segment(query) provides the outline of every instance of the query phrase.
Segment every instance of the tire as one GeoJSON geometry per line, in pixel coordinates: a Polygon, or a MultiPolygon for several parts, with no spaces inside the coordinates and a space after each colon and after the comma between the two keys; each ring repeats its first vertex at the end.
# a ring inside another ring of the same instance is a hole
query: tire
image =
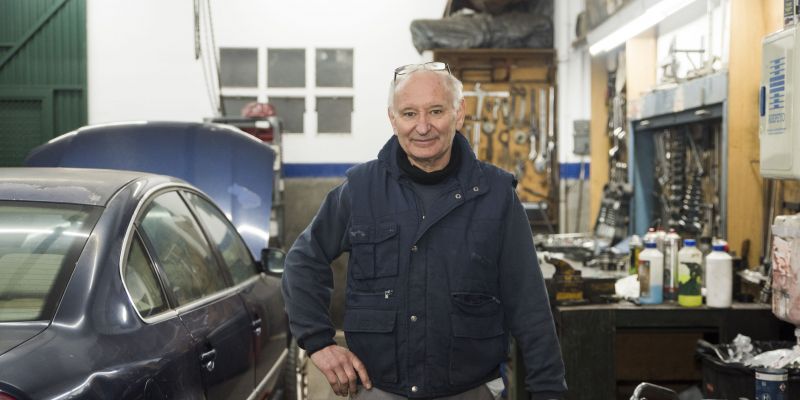
{"type": "Polygon", "coordinates": [[[295,340],[292,340],[288,350],[288,356],[284,371],[284,400],[306,400],[308,392],[307,388],[308,382],[306,368],[308,359],[305,351],[298,346],[295,340]]]}

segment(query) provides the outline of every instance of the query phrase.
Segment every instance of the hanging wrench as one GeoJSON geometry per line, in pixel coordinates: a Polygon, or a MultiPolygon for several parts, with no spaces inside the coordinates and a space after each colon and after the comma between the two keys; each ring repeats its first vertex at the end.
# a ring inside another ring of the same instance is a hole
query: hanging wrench
{"type": "Polygon", "coordinates": [[[529,161],[533,161],[537,158],[536,143],[536,137],[538,133],[536,122],[536,112],[535,114],[536,102],[535,89],[531,88],[530,93],[530,112],[529,116],[530,122],[530,130],[529,141],[530,149],[528,157],[529,161]]]}

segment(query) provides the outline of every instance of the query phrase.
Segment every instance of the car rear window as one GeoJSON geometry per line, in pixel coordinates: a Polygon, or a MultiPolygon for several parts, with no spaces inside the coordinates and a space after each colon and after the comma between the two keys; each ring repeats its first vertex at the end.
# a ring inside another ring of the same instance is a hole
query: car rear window
{"type": "Polygon", "coordinates": [[[99,209],[95,207],[61,204],[0,201],[0,322],[43,320],[51,319],[78,257],[99,214],[99,209]]]}

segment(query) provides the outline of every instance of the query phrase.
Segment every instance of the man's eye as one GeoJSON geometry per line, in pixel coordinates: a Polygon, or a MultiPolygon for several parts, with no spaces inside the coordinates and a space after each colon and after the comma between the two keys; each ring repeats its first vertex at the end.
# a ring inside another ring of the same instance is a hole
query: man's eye
{"type": "Polygon", "coordinates": [[[433,110],[430,112],[435,115],[438,115],[443,113],[443,110],[437,109],[433,110]]]}
{"type": "Polygon", "coordinates": [[[417,114],[415,112],[407,111],[402,113],[403,116],[406,117],[411,118],[409,117],[413,117],[417,114]]]}

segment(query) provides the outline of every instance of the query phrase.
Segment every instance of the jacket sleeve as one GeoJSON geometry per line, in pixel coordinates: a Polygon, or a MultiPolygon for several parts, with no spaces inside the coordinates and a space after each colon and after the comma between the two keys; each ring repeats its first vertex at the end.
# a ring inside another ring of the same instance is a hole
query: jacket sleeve
{"type": "Polygon", "coordinates": [[[502,300],[506,317],[506,325],[515,339],[523,354],[526,371],[525,383],[533,399],[561,399],[567,391],[563,361],[542,273],[537,258],[527,217],[520,201],[512,189],[510,204],[507,210],[500,260],[500,283],[502,300]]]}
{"type": "Polygon", "coordinates": [[[287,255],[282,280],[282,291],[291,331],[299,346],[310,354],[334,343],[335,330],[331,321],[329,310],[333,288],[333,275],[331,264],[341,253],[349,248],[346,232],[350,210],[350,203],[347,194],[347,181],[329,192],[317,213],[307,228],[300,234],[287,255]]]}

